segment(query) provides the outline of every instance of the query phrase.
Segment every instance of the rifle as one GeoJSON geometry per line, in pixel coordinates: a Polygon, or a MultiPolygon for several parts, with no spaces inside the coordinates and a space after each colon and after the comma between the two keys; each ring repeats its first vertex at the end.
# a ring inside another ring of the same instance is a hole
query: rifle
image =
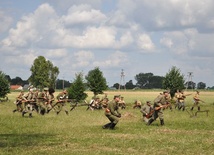
{"type": "Polygon", "coordinates": [[[199,101],[202,101],[200,102],[205,103],[205,101],[201,100],[200,98],[199,101]]]}
{"type": "Polygon", "coordinates": [[[206,102],[200,99],[194,99],[194,100],[199,102],[200,100],[203,104],[204,103],[206,102]]]}
{"type": "Polygon", "coordinates": [[[166,104],[161,106],[160,108],[160,106],[158,107],[153,108],[156,110],[160,110],[162,108],[166,108],[170,106],[172,104],[168,103],[166,104]]]}
{"type": "Polygon", "coordinates": [[[78,102],[76,102],[74,106],[71,106],[73,107],[69,110],[72,111],[74,108],[75,110],[76,105],[77,107],[78,102]]]}
{"type": "Polygon", "coordinates": [[[152,109],[145,117],[148,119],[152,116],[155,110],[156,109],[152,109]]]}
{"type": "Polygon", "coordinates": [[[193,95],[191,93],[189,94],[185,94],[182,96],[186,96],[193,95]]]}

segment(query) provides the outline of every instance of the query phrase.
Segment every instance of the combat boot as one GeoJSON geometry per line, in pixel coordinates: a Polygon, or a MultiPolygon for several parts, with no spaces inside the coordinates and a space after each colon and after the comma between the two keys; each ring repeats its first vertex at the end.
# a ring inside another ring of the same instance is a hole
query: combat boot
{"type": "Polygon", "coordinates": [[[198,111],[200,111],[200,107],[198,107],[198,111]]]}
{"type": "Polygon", "coordinates": [[[155,120],[151,118],[148,122],[147,124],[148,126],[155,120]]]}
{"type": "Polygon", "coordinates": [[[190,110],[192,111],[194,107],[193,106],[190,110]]]}
{"type": "Polygon", "coordinates": [[[161,126],[165,125],[164,124],[164,119],[161,119],[160,122],[161,126]]]}
{"type": "Polygon", "coordinates": [[[109,127],[110,130],[114,130],[116,124],[115,123],[111,123],[111,125],[109,127]]]}
{"type": "Polygon", "coordinates": [[[30,113],[29,116],[29,118],[32,118],[32,113],[30,113]]]}
{"type": "Polygon", "coordinates": [[[65,111],[66,115],[68,115],[68,111],[67,110],[65,111]]]}
{"type": "Polygon", "coordinates": [[[101,127],[104,129],[108,129],[110,127],[111,123],[108,123],[103,126],[101,127]]]}
{"type": "Polygon", "coordinates": [[[24,117],[24,115],[28,112],[23,111],[22,113],[22,117],[24,117]]]}

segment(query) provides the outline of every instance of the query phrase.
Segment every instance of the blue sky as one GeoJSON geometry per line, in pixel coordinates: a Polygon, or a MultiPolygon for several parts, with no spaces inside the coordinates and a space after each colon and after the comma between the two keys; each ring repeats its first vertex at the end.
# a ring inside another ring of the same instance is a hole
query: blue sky
{"type": "Polygon", "coordinates": [[[31,75],[30,68],[33,63],[34,59],[41,55],[51,61],[55,66],[59,67],[60,71],[58,78],[72,81],[75,77],[76,73],[82,72],[86,75],[89,71],[98,66],[106,78],[109,85],[120,82],[120,78],[121,70],[124,69],[125,77],[125,83],[132,79],[134,84],[136,83],[134,76],[140,73],[146,73],[150,72],[156,75],[165,76],[172,66],[176,66],[187,79],[188,72],[193,72],[193,83],[204,82],[208,86],[214,86],[214,70],[213,65],[214,59],[214,14],[212,13],[214,9],[214,2],[211,0],[198,1],[200,0],[95,0],[91,1],[85,0],[18,0],[0,0],[0,69],[12,78],[18,76],[25,80],[31,75]]]}

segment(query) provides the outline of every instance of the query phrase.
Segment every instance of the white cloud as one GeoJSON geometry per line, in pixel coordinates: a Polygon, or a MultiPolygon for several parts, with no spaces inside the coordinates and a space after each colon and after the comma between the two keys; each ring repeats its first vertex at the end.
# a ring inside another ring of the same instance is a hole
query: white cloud
{"type": "Polygon", "coordinates": [[[145,51],[153,51],[155,48],[155,46],[151,39],[149,35],[145,34],[141,34],[138,39],[137,43],[140,49],[144,50],[145,51]]]}
{"type": "Polygon", "coordinates": [[[163,37],[165,38],[161,38],[160,43],[168,48],[171,48],[173,44],[172,40],[169,38],[163,37]]]}
{"type": "Polygon", "coordinates": [[[77,6],[75,5],[73,6],[68,10],[68,14],[66,16],[62,16],[62,19],[66,26],[67,25],[72,25],[70,26],[77,24],[99,24],[105,21],[106,20],[106,16],[102,13],[101,12],[100,10],[96,10],[91,7],[92,6],[85,4],[84,4],[77,6]]]}
{"type": "Polygon", "coordinates": [[[110,55],[109,56],[109,57],[101,61],[102,60],[98,61],[94,61],[93,64],[94,67],[99,66],[103,68],[111,68],[118,67],[122,66],[128,62],[128,58],[126,54],[120,51],[116,51],[116,52],[110,55]]]}
{"type": "MultiPolygon", "coordinates": [[[[114,7],[108,9],[113,2],[109,2],[98,0],[91,1],[85,0],[66,0],[62,1],[54,0],[45,0],[46,3],[42,4],[32,11],[28,7],[27,11],[22,7],[22,12],[23,16],[16,21],[15,26],[11,25],[16,18],[10,13],[0,11],[0,33],[0,40],[0,54],[1,52],[0,62],[11,75],[17,72],[9,68],[19,67],[16,70],[28,68],[27,73],[35,57],[43,54],[47,59],[52,60],[55,65],[59,66],[61,72],[67,75],[96,66],[102,67],[105,73],[118,74],[117,69],[126,68],[126,72],[130,72],[135,75],[134,71],[141,71],[143,66],[152,60],[167,61],[165,68],[161,67],[161,72],[168,71],[170,65],[175,64],[184,71],[187,68],[195,73],[198,78],[200,71],[205,67],[211,76],[213,72],[212,65],[214,54],[213,50],[214,48],[214,14],[212,13],[214,8],[214,1],[210,0],[201,1],[189,0],[158,0],[154,1],[146,0],[120,0],[114,2],[114,7]],[[134,70],[130,62],[134,62],[137,58],[139,61],[134,70]],[[167,59],[161,57],[163,52],[167,54],[167,59]]],[[[157,72],[158,61],[146,69],[157,72]]],[[[14,6],[20,9],[18,5],[14,6]]],[[[24,77],[29,74],[23,74],[24,77]]]]}
{"type": "Polygon", "coordinates": [[[92,52],[88,51],[77,51],[79,52],[75,52],[74,55],[74,59],[70,61],[73,61],[74,63],[72,65],[73,68],[79,68],[86,67],[90,66],[90,63],[91,65],[94,58],[94,54],[92,52]]]}
{"type": "Polygon", "coordinates": [[[13,18],[9,16],[4,12],[0,10],[0,26],[1,24],[0,29],[0,33],[2,33],[6,31],[7,29],[8,31],[8,29],[11,25],[13,21],[13,18]]]}

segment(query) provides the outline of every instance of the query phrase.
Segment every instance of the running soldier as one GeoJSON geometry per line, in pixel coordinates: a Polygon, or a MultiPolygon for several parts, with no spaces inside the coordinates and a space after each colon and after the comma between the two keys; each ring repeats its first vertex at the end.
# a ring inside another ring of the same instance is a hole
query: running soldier
{"type": "Polygon", "coordinates": [[[16,109],[13,110],[13,113],[17,112],[15,111],[22,112],[24,108],[22,105],[23,98],[24,94],[24,91],[21,91],[19,95],[16,97],[16,101],[14,101],[15,106],[16,104],[16,109]]]}
{"type": "Polygon", "coordinates": [[[200,101],[203,102],[205,102],[201,100],[199,96],[199,91],[196,91],[196,93],[193,98],[194,103],[191,109],[192,111],[194,108],[195,107],[199,108],[198,109],[199,112],[200,110],[200,101]]]}
{"type": "Polygon", "coordinates": [[[152,118],[148,121],[147,125],[149,125],[155,120],[159,117],[161,126],[165,125],[164,124],[164,121],[163,108],[166,108],[168,106],[167,101],[167,97],[169,93],[168,91],[164,91],[163,94],[158,95],[156,99],[154,101],[154,110],[155,110],[152,118]]]}
{"type": "Polygon", "coordinates": [[[67,115],[68,115],[68,110],[66,108],[66,104],[68,96],[67,90],[63,90],[62,92],[58,94],[56,98],[57,98],[57,101],[55,105],[53,105],[53,109],[54,107],[58,108],[56,110],[57,116],[60,112],[60,111],[64,110],[67,115]]]}

